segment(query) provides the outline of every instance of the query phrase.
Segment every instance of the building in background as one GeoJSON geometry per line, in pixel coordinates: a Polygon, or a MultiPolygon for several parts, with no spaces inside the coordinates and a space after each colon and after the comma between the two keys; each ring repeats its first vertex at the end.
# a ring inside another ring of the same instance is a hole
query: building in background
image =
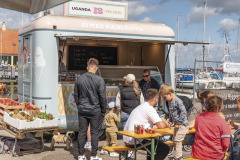
{"type": "Polygon", "coordinates": [[[16,65],[18,61],[18,30],[14,29],[8,29],[5,27],[5,23],[3,21],[2,27],[0,30],[0,65],[8,65],[8,64],[12,65],[16,65]]]}

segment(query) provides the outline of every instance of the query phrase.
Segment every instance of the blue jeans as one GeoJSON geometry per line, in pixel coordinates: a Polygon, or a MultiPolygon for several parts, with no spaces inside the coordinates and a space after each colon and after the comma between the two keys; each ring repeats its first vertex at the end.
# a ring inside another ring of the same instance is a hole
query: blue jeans
{"type": "Polygon", "coordinates": [[[123,129],[128,119],[129,116],[130,115],[124,112],[121,112],[121,122],[123,126],[123,129]]]}

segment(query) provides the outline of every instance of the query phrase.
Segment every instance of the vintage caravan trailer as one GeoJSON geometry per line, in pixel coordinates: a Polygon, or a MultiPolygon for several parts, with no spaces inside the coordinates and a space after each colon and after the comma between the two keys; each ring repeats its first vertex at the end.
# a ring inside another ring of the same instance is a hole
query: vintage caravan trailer
{"type": "Polygon", "coordinates": [[[143,69],[151,69],[155,75],[162,75],[164,82],[174,84],[175,64],[175,56],[173,44],[174,44],[175,34],[171,28],[163,24],[152,23],[134,22],[123,20],[106,20],[95,18],[67,16],[47,15],[37,19],[22,27],[19,32],[19,54],[18,85],[18,95],[20,103],[27,100],[31,101],[34,100],[36,106],[42,107],[46,112],[51,113],[58,118],[58,124],[62,131],[71,130],[77,131],[78,127],[77,110],[72,93],[76,78],[86,71],[86,62],[91,56],[96,58],[100,61],[100,65],[99,73],[105,80],[107,91],[107,96],[109,101],[113,100],[118,91],[118,87],[121,83],[122,77],[128,73],[136,74],[137,80],[140,80],[143,69]],[[62,50],[61,60],[66,66],[66,72],[59,73],[59,50],[62,50]]]}

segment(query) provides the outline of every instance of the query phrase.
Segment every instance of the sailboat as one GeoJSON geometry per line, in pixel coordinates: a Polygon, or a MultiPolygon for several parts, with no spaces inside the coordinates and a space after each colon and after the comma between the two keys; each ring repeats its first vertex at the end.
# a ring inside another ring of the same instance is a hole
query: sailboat
{"type": "Polygon", "coordinates": [[[185,88],[187,89],[191,89],[195,86],[196,90],[213,88],[217,89],[218,88],[222,88],[226,87],[225,81],[224,83],[222,80],[222,74],[216,73],[215,72],[211,73],[208,71],[208,67],[205,64],[206,58],[205,49],[206,51],[205,44],[205,26],[206,8],[207,3],[205,0],[204,5],[204,14],[203,33],[203,43],[202,62],[202,66],[201,71],[195,78],[195,80],[194,79],[194,74],[181,74],[177,75],[177,83],[176,87],[181,89],[185,88]],[[195,82],[195,84],[194,85],[194,80],[195,82]]]}
{"type": "MultiPolygon", "coordinates": [[[[227,85],[227,87],[232,88],[237,88],[235,87],[240,85],[240,77],[238,75],[234,74],[224,74],[223,79],[224,83],[225,81],[227,85]]],[[[224,63],[229,62],[227,63],[231,63],[233,62],[231,57],[230,54],[228,41],[227,36],[225,31],[224,36],[225,40],[224,41],[224,55],[222,61],[224,63]],[[226,46],[225,44],[226,41],[226,46]]]]}

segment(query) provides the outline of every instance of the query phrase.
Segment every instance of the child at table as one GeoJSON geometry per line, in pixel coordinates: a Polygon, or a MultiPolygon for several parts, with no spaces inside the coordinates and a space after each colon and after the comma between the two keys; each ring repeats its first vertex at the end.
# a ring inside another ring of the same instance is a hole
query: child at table
{"type": "Polygon", "coordinates": [[[162,98],[168,102],[169,106],[169,127],[171,127],[175,125],[174,132],[173,141],[175,142],[176,146],[175,156],[170,159],[172,159],[183,160],[182,151],[182,142],[189,128],[189,123],[187,119],[187,112],[185,107],[183,104],[182,100],[175,95],[173,89],[171,85],[167,84],[163,84],[160,89],[160,94],[162,98]]]}
{"type": "MultiPolygon", "coordinates": [[[[111,142],[112,146],[116,146],[117,144],[117,134],[118,130],[117,126],[117,122],[120,122],[121,118],[121,112],[120,110],[117,117],[116,113],[117,109],[115,103],[116,102],[111,102],[108,104],[109,112],[105,117],[104,122],[105,127],[106,125],[106,141],[103,146],[104,147],[109,146],[111,142]]],[[[115,156],[119,156],[118,153],[112,152],[111,151],[110,156],[115,157],[115,156]]],[[[106,154],[107,152],[102,149],[101,152],[101,154],[106,154]]]]}
{"type": "MultiPolygon", "coordinates": [[[[235,130],[240,129],[240,124],[239,126],[237,125],[230,119],[229,121],[228,119],[228,123],[232,126],[235,128],[233,129],[237,129],[235,130]]],[[[239,95],[237,99],[236,99],[238,111],[240,112],[240,97],[239,95]]]]}

